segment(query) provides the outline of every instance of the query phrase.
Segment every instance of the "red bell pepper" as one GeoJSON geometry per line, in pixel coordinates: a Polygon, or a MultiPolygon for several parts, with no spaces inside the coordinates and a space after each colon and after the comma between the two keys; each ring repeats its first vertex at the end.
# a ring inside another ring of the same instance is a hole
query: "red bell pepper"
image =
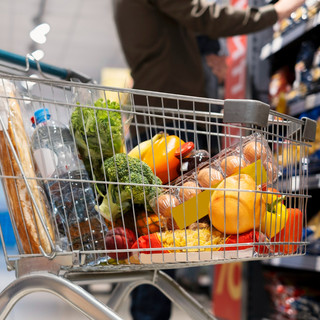
{"type": "MultiPolygon", "coordinates": [[[[270,242],[300,242],[302,237],[303,219],[303,215],[300,209],[290,208],[287,211],[288,218],[285,227],[276,235],[270,239],[270,242]]],[[[292,254],[296,252],[299,246],[291,244],[287,244],[285,245],[274,245],[273,251],[282,253],[287,254],[292,254]]]]}

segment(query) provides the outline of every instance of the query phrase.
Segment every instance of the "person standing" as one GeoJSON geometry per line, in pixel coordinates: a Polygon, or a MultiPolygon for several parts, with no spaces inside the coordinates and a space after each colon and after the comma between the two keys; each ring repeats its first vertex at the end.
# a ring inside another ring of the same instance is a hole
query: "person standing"
{"type": "MultiPolygon", "coordinates": [[[[279,20],[287,17],[305,2],[302,0],[280,0],[275,4],[266,5],[260,8],[250,7],[244,10],[235,8],[231,6],[221,6],[214,1],[198,0],[113,0],[114,19],[122,48],[133,78],[133,88],[138,89],[202,97],[207,97],[205,75],[196,35],[203,35],[212,39],[256,32],[271,26],[279,20]]],[[[170,301],[160,293],[157,289],[150,286],[141,286],[133,290],[131,312],[134,320],[166,320],[170,318],[170,301]]],[[[147,105],[145,99],[138,100],[139,96],[134,102],[147,105]]]]}

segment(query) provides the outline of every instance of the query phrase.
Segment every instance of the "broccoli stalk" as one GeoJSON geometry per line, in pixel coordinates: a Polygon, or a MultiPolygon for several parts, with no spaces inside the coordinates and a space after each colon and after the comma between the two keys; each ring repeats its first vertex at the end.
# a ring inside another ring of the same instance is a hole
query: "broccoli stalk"
{"type": "Polygon", "coordinates": [[[112,218],[116,218],[119,214],[127,212],[134,204],[139,205],[145,205],[149,208],[149,200],[157,196],[158,185],[161,185],[161,180],[154,175],[150,167],[139,159],[130,157],[127,154],[119,153],[108,159],[104,163],[105,173],[106,171],[107,182],[119,182],[122,184],[109,184],[107,193],[104,197],[103,201],[99,208],[100,213],[108,220],[112,218]]]}
{"type": "Polygon", "coordinates": [[[112,184],[109,184],[107,189],[107,193],[104,197],[104,199],[99,207],[98,211],[103,215],[103,217],[110,221],[115,218],[122,213],[124,214],[125,213],[131,209],[131,200],[127,199],[127,195],[122,193],[121,191],[119,199],[118,193],[117,186],[112,184]]]}

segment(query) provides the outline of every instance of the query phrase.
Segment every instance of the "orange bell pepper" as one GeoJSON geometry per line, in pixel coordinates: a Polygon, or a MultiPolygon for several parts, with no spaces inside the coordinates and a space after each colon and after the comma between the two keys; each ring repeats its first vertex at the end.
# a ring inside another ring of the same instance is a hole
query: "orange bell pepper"
{"type": "Polygon", "coordinates": [[[180,161],[174,155],[177,148],[183,145],[185,142],[178,137],[174,135],[169,135],[171,136],[166,136],[158,140],[156,140],[141,160],[148,164],[153,171],[161,180],[163,184],[173,180],[179,176],[179,172],[178,168],[180,161]]]}

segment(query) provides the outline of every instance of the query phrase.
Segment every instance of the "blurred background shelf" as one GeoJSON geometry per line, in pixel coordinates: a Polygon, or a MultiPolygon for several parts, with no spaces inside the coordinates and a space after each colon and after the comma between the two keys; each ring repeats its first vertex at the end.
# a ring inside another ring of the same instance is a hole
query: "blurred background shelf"
{"type": "Polygon", "coordinates": [[[312,174],[307,177],[308,176],[299,176],[299,175],[291,177],[290,180],[291,189],[294,193],[294,191],[299,191],[300,188],[304,188],[308,187],[309,190],[316,190],[320,188],[320,173],[316,173],[318,174],[312,174]]]}
{"type": "Polygon", "coordinates": [[[294,269],[320,272],[320,256],[306,255],[304,256],[296,256],[284,258],[275,258],[277,259],[264,260],[261,264],[266,265],[277,267],[287,268],[294,269]]]}
{"type": "Polygon", "coordinates": [[[300,114],[303,112],[314,109],[315,108],[320,106],[320,93],[314,93],[316,94],[311,94],[307,96],[303,99],[297,101],[293,103],[288,106],[288,114],[292,116],[295,116],[300,114]]]}
{"type": "Polygon", "coordinates": [[[313,17],[305,21],[301,22],[291,29],[287,31],[284,35],[274,38],[271,42],[264,45],[261,50],[260,55],[260,60],[264,60],[268,58],[283,48],[303,35],[310,30],[315,28],[320,25],[320,11],[313,17]]]}

